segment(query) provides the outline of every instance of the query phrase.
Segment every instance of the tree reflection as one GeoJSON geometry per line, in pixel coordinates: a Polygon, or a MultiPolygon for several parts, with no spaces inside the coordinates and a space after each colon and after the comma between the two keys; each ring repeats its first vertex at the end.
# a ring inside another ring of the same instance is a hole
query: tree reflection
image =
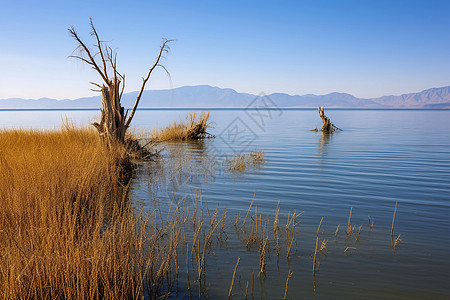
{"type": "Polygon", "coordinates": [[[218,166],[217,162],[217,158],[212,150],[208,141],[196,140],[198,141],[174,142],[167,142],[160,145],[165,149],[161,152],[161,156],[153,161],[143,163],[137,168],[135,179],[132,187],[135,191],[152,199],[161,198],[166,198],[171,199],[177,196],[193,194],[198,190],[203,183],[214,181],[218,166]]]}
{"type": "Polygon", "coordinates": [[[319,159],[322,160],[328,156],[328,146],[330,142],[332,135],[333,134],[323,132],[319,132],[320,136],[319,140],[318,149],[319,159]]]}

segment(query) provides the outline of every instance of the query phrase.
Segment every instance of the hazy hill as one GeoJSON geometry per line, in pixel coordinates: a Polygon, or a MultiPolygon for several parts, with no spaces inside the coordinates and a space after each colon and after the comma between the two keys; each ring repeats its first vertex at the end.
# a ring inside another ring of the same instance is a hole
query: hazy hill
{"type": "MultiPolygon", "coordinates": [[[[377,98],[367,99],[357,98],[347,93],[332,93],[325,95],[291,95],[280,93],[269,94],[267,103],[271,102],[280,107],[296,107],[315,108],[319,106],[324,106],[328,108],[450,108],[450,86],[445,87],[428,89],[421,92],[405,94],[397,96],[385,96],[377,98]]],[[[148,90],[143,93],[139,108],[215,108],[246,107],[258,96],[245,93],[239,93],[232,89],[226,89],[204,85],[199,86],[187,86],[173,89],[161,90],[148,90]]],[[[0,99],[0,109],[38,109],[101,108],[101,100],[100,96],[81,98],[74,100],[59,100],[43,98],[35,100],[14,98],[6,99],[0,99]]],[[[123,95],[123,105],[127,108],[133,107],[137,92],[132,92],[123,95]]]]}
{"type": "Polygon", "coordinates": [[[371,99],[384,106],[403,107],[426,107],[430,105],[438,105],[449,106],[450,100],[450,86],[445,87],[428,89],[418,93],[411,93],[398,96],[385,96],[375,99],[371,99]]]}

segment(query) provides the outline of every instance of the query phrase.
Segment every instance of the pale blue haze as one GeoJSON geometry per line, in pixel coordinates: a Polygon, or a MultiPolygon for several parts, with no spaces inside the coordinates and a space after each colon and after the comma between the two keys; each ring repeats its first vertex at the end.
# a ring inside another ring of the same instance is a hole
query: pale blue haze
{"type": "Polygon", "coordinates": [[[89,37],[88,20],[92,16],[99,32],[105,40],[112,40],[112,45],[118,48],[120,69],[128,76],[127,92],[139,89],[141,79],[154,58],[162,37],[176,39],[165,63],[172,75],[172,84],[162,71],[157,72],[147,88],[155,89],[204,84],[233,88],[240,92],[248,92],[254,94],[280,92],[294,94],[344,92],[366,98],[420,91],[429,88],[449,85],[450,71],[450,34],[449,1],[245,1],[158,1],[2,1],[0,7],[0,99],[12,97],[31,98],[47,97],[61,99],[91,96],[89,81],[98,79],[95,73],[81,63],[67,58],[76,46],[67,33],[67,28],[73,24],[84,39],[89,37]]]}

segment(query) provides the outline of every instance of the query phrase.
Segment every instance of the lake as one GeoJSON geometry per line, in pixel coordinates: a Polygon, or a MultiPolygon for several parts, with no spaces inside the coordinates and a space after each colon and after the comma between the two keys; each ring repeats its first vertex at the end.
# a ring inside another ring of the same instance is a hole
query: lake
{"type": "MultiPolygon", "coordinates": [[[[269,254],[266,276],[257,278],[259,267],[259,251],[245,247],[232,226],[227,227],[228,241],[214,248],[208,259],[206,280],[208,296],[213,299],[227,297],[237,257],[240,261],[233,290],[237,298],[243,298],[247,282],[251,282],[254,271],[254,293],[256,298],[271,299],[283,298],[288,272],[292,271],[287,296],[291,299],[303,298],[338,299],[358,298],[373,299],[450,299],[450,167],[450,110],[357,110],[331,109],[324,111],[341,130],[329,136],[311,130],[322,125],[316,110],[306,109],[248,109],[218,109],[210,111],[214,138],[194,143],[167,143],[157,146],[163,149],[161,158],[149,163],[139,163],[132,183],[130,197],[135,206],[149,210],[153,209],[156,201],[163,211],[167,210],[172,200],[185,196],[189,205],[200,193],[212,211],[218,204],[221,209],[225,208],[231,224],[240,212],[242,221],[253,198],[258,213],[273,220],[279,202],[280,222],[285,224],[288,214],[304,212],[298,217],[296,251],[288,260],[282,255],[277,265],[274,253],[269,254]],[[225,163],[233,154],[265,151],[265,163],[241,172],[229,171],[225,163]],[[327,242],[327,250],[319,254],[320,269],[313,277],[312,266],[316,240],[316,230],[323,216],[319,237],[327,242]],[[362,225],[359,240],[345,235],[350,208],[352,208],[351,224],[362,225]],[[396,202],[398,203],[394,228],[394,239],[400,234],[401,243],[393,250],[390,232],[396,202]],[[374,223],[371,231],[369,224],[369,214],[374,223]],[[338,223],[340,228],[335,238],[338,223]]],[[[66,116],[79,125],[87,125],[101,113],[95,110],[66,110],[12,111],[0,110],[0,127],[59,128],[66,116]]],[[[156,126],[162,127],[174,121],[182,120],[190,110],[138,110],[133,123],[136,133],[149,132],[156,126]]],[[[179,294],[171,294],[175,298],[185,298],[185,270],[180,270],[179,294]]]]}

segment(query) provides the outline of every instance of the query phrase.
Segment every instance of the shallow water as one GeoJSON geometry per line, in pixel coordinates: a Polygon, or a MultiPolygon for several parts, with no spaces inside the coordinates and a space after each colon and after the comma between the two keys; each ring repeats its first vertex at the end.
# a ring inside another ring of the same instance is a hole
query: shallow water
{"type": "MultiPolygon", "coordinates": [[[[280,214],[285,218],[288,213],[305,211],[300,217],[297,252],[288,262],[280,258],[279,271],[272,256],[265,279],[257,278],[259,257],[257,249],[248,251],[233,233],[234,228],[228,228],[229,238],[225,246],[216,248],[208,259],[207,278],[207,290],[210,298],[226,298],[237,257],[241,258],[237,274],[243,289],[255,271],[255,298],[283,298],[289,266],[293,274],[289,282],[288,299],[309,298],[314,295],[311,255],[314,251],[316,229],[323,216],[322,236],[328,239],[328,256],[320,256],[320,271],[315,275],[316,287],[315,296],[319,298],[388,298],[397,299],[428,298],[450,298],[450,218],[450,110],[326,110],[327,115],[343,130],[327,137],[310,129],[322,126],[316,110],[213,110],[210,115],[215,127],[210,131],[217,137],[200,143],[173,143],[164,145],[163,160],[139,165],[133,183],[131,196],[136,205],[152,210],[156,199],[163,209],[169,205],[173,197],[187,196],[188,202],[193,200],[199,191],[211,207],[227,208],[230,220],[239,212],[245,214],[254,194],[258,212],[272,219],[279,200],[280,214]],[[222,162],[236,152],[247,153],[253,150],[265,150],[266,163],[242,173],[229,172],[222,162]],[[363,224],[360,241],[351,243],[344,236],[350,207],[353,207],[352,224],[363,224]],[[402,243],[393,252],[390,234],[393,213],[396,201],[398,205],[395,223],[395,235],[401,234],[402,243]],[[368,229],[368,214],[375,222],[373,232],[368,229]],[[348,246],[356,247],[351,255],[346,256],[343,251],[348,246]],[[334,234],[337,224],[341,224],[341,231],[336,240],[334,234]]],[[[100,111],[45,111],[0,111],[0,127],[19,127],[52,128],[59,127],[65,114],[79,124],[89,124],[100,111]]],[[[139,110],[133,122],[137,132],[183,119],[188,110],[139,110]]],[[[180,294],[173,297],[182,298],[184,294],[184,272],[180,271],[180,294]]],[[[233,291],[239,299],[244,297],[239,283],[235,282],[233,291]]]]}

